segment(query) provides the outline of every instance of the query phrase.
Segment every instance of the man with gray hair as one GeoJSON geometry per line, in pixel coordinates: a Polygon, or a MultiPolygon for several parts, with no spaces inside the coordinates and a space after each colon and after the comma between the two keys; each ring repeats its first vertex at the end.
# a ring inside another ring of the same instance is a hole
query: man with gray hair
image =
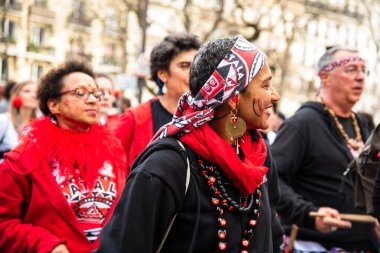
{"type": "Polygon", "coordinates": [[[350,161],[359,154],[368,136],[365,119],[361,118],[351,110],[359,100],[363,91],[367,72],[365,62],[357,50],[339,47],[334,47],[327,50],[318,62],[318,75],[321,81],[321,86],[318,93],[317,101],[305,103],[295,114],[283,124],[271,149],[279,175],[282,197],[277,210],[287,233],[289,234],[289,227],[293,224],[299,225],[298,239],[295,245],[296,252],[326,252],[330,250],[342,250],[352,252],[379,252],[371,242],[376,241],[373,224],[346,221],[341,219],[340,213],[352,213],[361,214],[354,206],[354,191],[351,185],[346,186],[342,191],[340,187],[342,175],[350,161]],[[311,217],[310,212],[317,212],[316,216],[311,217]]]}

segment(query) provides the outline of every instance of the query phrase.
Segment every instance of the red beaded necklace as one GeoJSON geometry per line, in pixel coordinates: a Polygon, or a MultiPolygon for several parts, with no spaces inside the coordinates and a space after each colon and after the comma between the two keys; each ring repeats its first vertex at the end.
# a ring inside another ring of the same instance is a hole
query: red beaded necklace
{"type": "Polygon", "coordinates": [[[259,217],[259,213],[258,209],[261,205],[260,201],[261,193],[258,187],[252,195],[240,196],[240,203],[230,197],[223,184],[221,175],[217,168],[209,164],[205,164],[205,161],[198,156],[198,163],[201,169],[201,173],[207,181],[212,196],[211,199],[212,204],[216,207],[216,213],[218,216],[218,225],[219,223],[218,234],[219,242],[218,247],[221,252],[226,251],[227,247],[227,234],[226,227],[227,221],[224,217],[224,212],[226,211],[238,213],[249,213],[249,218],[241,240],[241,253],[248,253],[248,249],[250,242],[250,240],[253,236],[253,229],[256,225],[257,219],[259,217]]]}

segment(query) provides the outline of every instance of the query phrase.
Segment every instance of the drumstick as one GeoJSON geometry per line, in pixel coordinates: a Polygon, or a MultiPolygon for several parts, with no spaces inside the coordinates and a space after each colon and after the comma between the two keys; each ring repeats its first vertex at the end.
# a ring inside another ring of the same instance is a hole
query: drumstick
{"type": "MultiPolygon", "coordinates": [[[[360,222],[371,223],[376,223],[377,221],[378,220],[374,217],[370,215],[349,214],[346,214],[342,213],[341,215],[340,213],[340,218],[343,220],[360,222]]],[[[309,212],[309,215],[312,217],[326,217],[330,216],[329,214],[325,214],[314,212],[309,212]]]]}
{"type": "Polygon", "coordinates": [[[293,223],[290,235],[288,244],[285,249],[285,252],[292,252],[294,248],[294,243],[296,239],[298,231],[298,227],[295,223],[294,225],[293,223]]]}

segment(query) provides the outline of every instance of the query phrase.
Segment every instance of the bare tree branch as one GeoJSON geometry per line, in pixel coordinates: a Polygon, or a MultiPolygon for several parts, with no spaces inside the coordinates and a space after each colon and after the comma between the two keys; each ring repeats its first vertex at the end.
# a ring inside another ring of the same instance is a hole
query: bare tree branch
{"type": "MultiPolygon", "coordinates": [[[[373,4],[370,8],[370,3],[369,3],[365,0],[361,0],[361,2],[367,14],[366,16],[365,14],[368,23],[369,25],[369,29],[375,45],[378,58],[380,58],[380,48],[379,37],[376,36],[377,33],[375,31],[374,25],[371,18],[374,13],[378,14],[376,11],[376,7],[375,6],[375,10],[373,4]]],[[[377,4],[380,4],[380,1],[377,1],[377,4]]],[[[378,5],[377,7],[379,7],[378,5]]]]}
{"type": "Polygon", "coordinates": [[[245,1],[235,0],[235,3],[237,7],[241,12],[240,13],[240,18],[244,25],[245,26],[253,29],[253,33],[250,35],[245,37],[249,40],[253,41],[257,40],[263,31],[272,31],[274,27],[274,25],[270,25],[266,27],[263,27],[260,25],[263,17],[268,15],[266,14],[268,13],[261,13],[257,12],[258,17],[253,21],[249,21],[245,16],[245,12],[248,7],[244,6],[243,3],[245,1]]]}
{"type": "Polygon", "coordinates": [[[204,40],[208,40],[209,38],[223,20],[223,16],[225,8],[225,0],[217,0],[217,6],[211,8],[197,5],[193,0],[185,0],[183,8],[183,23],[184,27],[187,32],[191,32],[196,30],[196,33],[204,40]]]}
{"type": "Polygon", "coordinates": [[[205,33],[204,37],[203,38],[204,40],[208,40],[211,35],[215,30],[218,26],[219,24],[223,19],[224,8],[225,4],[225,0],[220,0],[219,3],[218,10],[216,12],[216,18],[213,23],[209,31],[205,33]]]}
{"type": "Polygon", "coordinates": [[[183,8],[184,18],[184,24],[185,30],[189,32],[191,28],[191,11],[189,10],[191,5],[192,5],[192,0],[186,0],[183,8]]]}

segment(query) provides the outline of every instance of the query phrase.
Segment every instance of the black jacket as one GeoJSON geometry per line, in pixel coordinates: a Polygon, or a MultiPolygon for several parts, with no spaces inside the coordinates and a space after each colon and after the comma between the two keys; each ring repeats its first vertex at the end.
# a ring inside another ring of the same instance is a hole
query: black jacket
{"type": "MultiPolygon", "coordinates": [[[[187,153],[191,162],[191,178],[189,188],[186,197],[185,192],[186,165],[175,140],[171,138],[166,138],[156,142],[148,147],[136,160],[133,166],[133,170],[128,179],[123,193],[110,220],[104,228],[100,237],[100,247],[98,252],[113,252],[143,253],[155,252],[162,239],[170,221],[174,214],[178,214],[163,247],[161,252],[188,252],[194,232],[194,228],[197,223],[198,228],[194,242],[194,252],[219,252],[217,234],[218,226],[215,208],[211,203],[211,195],[206,181],[200,172],[195,154],[187,147],[187,153]],[[198,207],[200,216],[196,214],[198,207]],[[157,144],[162,147],[157,149],[157,144]]],[[[262,198],[262,205],[259,209],[260,215],[250,246],[250,252],[264,253],[269,252],[279,252],[279,247],[282,242],[282,229],[270,204],[275,205],[280,197],[276,172],[270,161],[270,154],[265,163],[270,169],[267,175],[268,181],[261,186],[262,198]]],[[[240,252],[241,235],[247,221],[246,215],[239,215],[234,213],[226,212],[228,247],[226,252],[240,252]]],[[[228,189],[232,194],[237,195],[237,189],[230,183],[228,189]]]]}
{"type": "MultiPolygon", "coordinates": [[[[373,225],[352,222],[352,229],[339,229],[335,232],[323,234],[315,230],[315,219],[309,216],[309,212],[324,206],[335,208],[342,213],[360,213],[360,211],[354,208],[353,193],[353,188],[351,184],[346,185],[343,192],[339,192],[342,175],[348,164],[353,158],[344,140],[331,117],[322,104],[315,102],[307,102],[296,113],[281,126],[275,141],[270,148],[279,174],[282,197],[277,210],[281,218],[282,223],[288,228],[292,224],[297,224],[300,228],[297,238],[317,242],[327,247],[338,246],[347,250],[360,249],[366,248],[373,233],[373,225]]],[[[359,124],[364,141],[367,137],[366,122],[360,119],[359,124]]]]}

